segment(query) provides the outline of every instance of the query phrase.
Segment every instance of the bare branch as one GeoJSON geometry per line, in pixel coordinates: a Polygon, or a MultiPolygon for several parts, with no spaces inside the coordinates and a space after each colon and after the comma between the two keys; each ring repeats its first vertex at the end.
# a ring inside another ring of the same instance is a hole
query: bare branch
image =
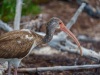
{"type": "Polygon", "coordinates": [[[21,12],[23,0],[15,0],[17,1],[16,8],[16,12],[14,22],[14,30],[19,30],[20,28],[20,24],[21,12]]]}
{"type": "MultiPolygon", "coordinates": [[[[87,14],[93,18],[98,19],[100,19],[100,8],[95,8],[89,4],[89,0],[76,0],[77,4],[80,5],[84,2],[85,4],[86,2],[86,5],[84,9],[84,10],[87,14]]],[[[98,0],[98,4],[100,4],[100,1],[98,0]]]]}
{"type": "Polygon", "coordinates": [[[88,69],[99,68],[100,66],[100,64],[95,64],[97,65],[85,65],[71,66],[58,66],[50,67],[46,67],[32,68],[22,68],[18,69],[18,72],[32,72],[41,71],[39,72],[48,71],[58,71],[71,70],[75,70],[84,69],[88,69]]]}
{"type": "Polygon", "coordinates": [[[80,7],[78,9],[74,15],[71,19],[66,26],[67,26],[68,30],[69,29],[76,23],[78,17],[86,5],[86,3],[82,3],[80,7]]]}
{"type": "Polygon", "coordinates": [[[6,31],[8,32],[9,31],[13,31],[13,29],[8,25],[2,21],[0,19],[0,28],[1,28],[6,31]]]}
{"type": "MultiPolygon", "coordinates": [[[[95,44],[99,44],[100,42],[100,40],[98,39],[90,38],[83,35],[79,35],[81,36],[78,36],[79,41],[92,43],[95,44]]],[[[98,36],[98,38],[99,38],[99,37],[98,36]]]]}
{"type": "MultiPolygon", "coordinates": [[[[71,42],[67,40],[66,44],[67,45],[63,46],[59,44],[59,45],[62,50],[74,53],[80,54],[80,52],[77,46],[71,42]]],[[[81,47],[82,49],[82,55],[89,58],[92,58],[100,60],[100,53],[98,51],[98,53],[93,50],[84,48],[85,47],[81,47]]]]}

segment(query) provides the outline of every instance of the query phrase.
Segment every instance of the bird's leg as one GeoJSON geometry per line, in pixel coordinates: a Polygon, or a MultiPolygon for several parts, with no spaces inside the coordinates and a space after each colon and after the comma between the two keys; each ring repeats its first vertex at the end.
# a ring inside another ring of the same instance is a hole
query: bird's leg
{"type": "Polygon", "coordinates": [[[8,75],[11,75],[11,67],[12,66],[8,67],[8,75]]]}
{"type": "Polygon", "coordinates": [[[9,60],[8,63],[8,75],[11,75],[11,64],[9,60]]]}
{"type": "Polygon", "coordinates": [[[21,61],[21,59],[13,59],[13,61],[14,65],[13,63],[14,69],[14,75],[17,75],[17,71],[20,63],[21,61]]]}
{"type": "Polygon", "coordinates": [[[14,70],[14,75],[17,75],[17,69],[19,68],[15,67],[14,70]]]}

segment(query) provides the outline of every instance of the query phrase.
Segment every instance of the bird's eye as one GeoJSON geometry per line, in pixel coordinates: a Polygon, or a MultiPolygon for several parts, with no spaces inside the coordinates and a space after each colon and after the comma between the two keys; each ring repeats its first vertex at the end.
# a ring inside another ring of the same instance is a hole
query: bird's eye
{"type": "Polygon", "coordinates": [[[61,22],[58,23],[61,24],[61,22]]]}

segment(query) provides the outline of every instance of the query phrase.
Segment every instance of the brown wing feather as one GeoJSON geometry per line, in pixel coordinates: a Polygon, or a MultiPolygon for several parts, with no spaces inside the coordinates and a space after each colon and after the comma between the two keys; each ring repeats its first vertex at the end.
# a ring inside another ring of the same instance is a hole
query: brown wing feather
{"type": "Polygon", "coordinates": [[[0,37],[0,58],[22,58],[27,55],[30,49],[34,42],[35,39],[36,41],[37,36],[32,36],[34,35],[30,33],[25,31],[11,31],[13,32],[9,32],[1,36],[0,37]],[[33,37],[31,40],[24,37],[27,35],[29,37],[33,37]]]}

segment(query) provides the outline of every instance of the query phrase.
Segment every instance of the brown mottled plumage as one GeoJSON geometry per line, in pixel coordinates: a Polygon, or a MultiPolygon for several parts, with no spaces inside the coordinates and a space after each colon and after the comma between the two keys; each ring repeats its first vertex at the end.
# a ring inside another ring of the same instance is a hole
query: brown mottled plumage
{"type": "Polygon", "coordinates": [[[41,43],[42,43],[42,36],[39,35],[35,33],[26,31],[22,31],[22,30],[19,31],[15,30],[17,31],[12,31],[5,34],[1,36],[0,37],[0,58],[7,58],[5,59],[10,58],[22,58],[26,56],[29,52],[30,49],[34,43],[37,45],[41,43]],[[36,41],[38,42],[35,42],[36,41]]]}

